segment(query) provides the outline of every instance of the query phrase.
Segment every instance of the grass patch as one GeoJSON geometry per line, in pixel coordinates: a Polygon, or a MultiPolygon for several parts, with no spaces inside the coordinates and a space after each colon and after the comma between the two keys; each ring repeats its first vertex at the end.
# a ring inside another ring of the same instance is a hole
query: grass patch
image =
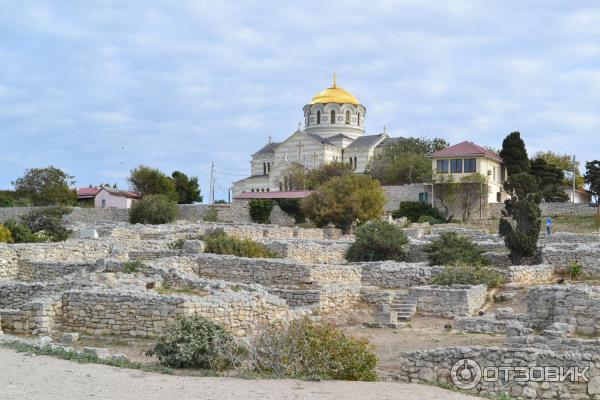
{"type": "Polygon", "coordinates": [[[82,353],[80,354],[74,351],[69,351],[62,348],[54,348],[48,347],[40,348],[20,343],[2,343],[0,346],[13,349],[19,352],[50,356],[65,360],[74,361],[83,364],[99,364],[122,368],[135,369],[150,372],[155,372],[165,374],[173,374],[174,370],[161,364],[145,363],[127,360],[101,359],[92,354],[82,353]]]}
{"type": "Polygon", "coordinates": [[[144,266],[143,262],[142,262],[138,260],[136,261],[129,261],[124,264],[122,270],[123,273],[134,273],[138,272],[142,270],[144,266]]]}
{"type": "MultiPolygon", "coordinates": [[[[597,232],[597,223],[595,215],[583,216],[578,216],[561,215],[557,216],[552,216],[553,224],[553,230],[556,232],[587,233],[593,233],[597,232]]],[[[545,218],[543,218],[543,224],[542,229],[545,233],[545,218]]]]}

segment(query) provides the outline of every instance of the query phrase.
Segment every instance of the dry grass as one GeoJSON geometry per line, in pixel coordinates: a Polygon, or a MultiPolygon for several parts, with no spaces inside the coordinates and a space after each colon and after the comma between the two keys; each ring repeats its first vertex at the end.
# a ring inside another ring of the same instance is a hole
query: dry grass
{"type": "MultiPolygon", "coordinates": [[[[588,233],[594,233],[598,231],[598,222],[596,216],[568,216],[564,215],[562,216],[558,216],[552,217],[554,230],[556,232],[588,233]]],[[[545,218],[543,221],[543,228],[545,231],[545,218]]]]}

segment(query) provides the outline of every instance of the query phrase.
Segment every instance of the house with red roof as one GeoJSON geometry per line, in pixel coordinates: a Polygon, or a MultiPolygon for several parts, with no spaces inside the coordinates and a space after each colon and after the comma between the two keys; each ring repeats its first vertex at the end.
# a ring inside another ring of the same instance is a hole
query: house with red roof
{"type": "Polygon", "coordinates": [[[455,181],[459,181],[466,176],[478,174],[486,178],[488,186],[488,203],[500,203],[504,201],[506,197],[503,187],[503,183],[508,175],[502,159],[499,154],[491,150],[468,141],[465,141],[430,154],[434,174],[439,179],[451,176],[455,181]]]}
{"type": "Polygon", "coordinates": [[[141,198],[139,194],[133,192],[120,190],[108,187],[90,187],[88,188],[81,188],[77,189],[77,198],[79,203],[93,203],[95,208],[108,208],[129,209],[133,203],[141,198]]]}

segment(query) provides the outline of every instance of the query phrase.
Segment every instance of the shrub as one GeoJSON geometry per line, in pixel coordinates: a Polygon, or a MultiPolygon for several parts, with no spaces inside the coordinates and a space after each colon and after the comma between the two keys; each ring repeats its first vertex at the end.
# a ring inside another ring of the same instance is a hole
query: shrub
{"type": "Polygon", "coordinates": [[[378,181],[366,175],[345,175],[334,177],[322,185],[318,191],[312,193],[301,201],[302,212],[313,222],[320,227],[326,226],[330,223],[341,229],[343,233],[348,233],[354,223],[358,224],[377,219],[383,214],[386,200],[384,193],[378,181]]]}
{"type": "Polygon", "coordinates": [[[346,257],[347,261],[368,261],[391,260],[400,261],[405,260],[407,252],[406,245],[409,243],[402,229],[396,225],[385,222],[377,221],[379,222],[369,222],[358,227],[355,231],[355,240],[347,252],[346,257]]]}
{"type": "Polygon", "coordinates": [[[301,199],[278,199],[277,203],[282,210],[287,214],[294,217],[296,224],[306,223],[306,218],[304,214],[301,209],[301,199]]]}
{"type": "Polygon", "coordinates": [[[392,213],[394,218],[406,217],[410,222],[418,222],[421,217],[426,216],[433,218],[438,221],[442,221],[445,219],[443,217],[437,209],[428,204],[417,201],[406,201],[401,203],[398,210],[392,213]]]}
{"type": "Polygon", "coordinates": [[[217,222],[219,214],[217,209],[211,206],[203,217],[203,221],[208,222],[217,222]]]}
{"type": "Polygon", "coordinates": [[[31,232],[26,226],[12,219],[5,222],[4,225],[11,233],[14,243],[31,243],[39,241],[38,237],[31,232]]]}
{"type": "Polygon", "coordinates": [[[489,288],[493,288],[501,285],[505,282],[505,278],[495,270],[489,267],[478,265],[455,264],[455,265],[446,266],[441,273],[435,276],[432,281],[433,284],[445,286],[460,285],[474,285],[485,284],[489,288]]]}
{"type": "Polygon", "coordinates": [[[253,221],[257,223],[263,224],[267,224],[270,222],[270,218],[273,207],[273,203],[271,200],[257,199],[252,199],[249,204],[249,209],[250,215],[253,221]]]}
{"type": "Polygon", "coordinates": [[[129,212],[129,219],[130,223],[135,224],[139,223],[146,224],[151,224],[155,225],[168,223],[174,221],[178,213],[178,209],[176,203],[164,195],[149,195],[140,200],[141,201],[134,202],[129,212]]]}
{"type": "Polygon", "coordinates": [[[14,242],[11,231],[6,227],[4,225],[0,224],[0,242],[7,243],[12,243],[14,242]]]}
{"type": "Polygon", "coordinates": [[[135,273],[140,271],[144,266],[143,262],[142,262],[138,260],[134,261],[129,261],[124,264],[122,270],[122,272],[127,273],[135,273]]]}
{"type": "Polygon", "coordinates": [[[51,207],[34,208],[27,214],[21,217],[21,220],[30,232],[37,235],[39,238],[41,234],[42,239],[45,237],[53,241],[63,241],[67,239],[71,232],[71,231],[64,226],[63,221],[63,217],[71,212],[71,210],[65,207],[59,206],[55,206],[51,207]]]}
{"type": "Polygon", "coordinates": [[[441,220],[429,215],[423,215],[421,216],[420,216],[417,222],[418,223],[428,223],[431,225],[439,224],[443,222],[443,220],[441,220]]]}
{"type": "Polygon", "coordinates": [[[582,274],[582,267],[579,263],[575,262],[571,262],[568,267],[569,277],[571,280],[580,278],[582,274]]]}
{"type": "Polygon", "coordinates": [[[425,251],[428,255],[429,260],[431,265],[441,265],[446,266],[450,265],[465,264],[476,266],[488,265],[489,261],[483,255],[484,251],[469,238],[464,236],[459,235],[453,232],[442,233],[439,238],[432,241],[432,243],[425,247],[425,251]]]}
{"type": "Polygon", "coordinates": [[[375,369],[377,361],[373,346],[364,338],[359,339],[345,335],[340,329],[328,324],[316,324],[305,318],[301,320],[295,320],[286,326],[272,325],[268,326],[252,339],[250,346],[250,364],[255,372],[281,377],[298,378],[317,377],[324,379],[375,381],[377,377],[375,369]]]}
{"type": "Polygon", "coordinates": [[[235,361],[241,350],[235,343],[231,334],[221,326],[201,316],[190,316],[180,317],[166,327],[159,337],[154,347],[148,351],[146,355],[155,355],[163,365],[178,368],[197,368],[215,370],[223,370],[235,365],[235,361]]]}
{"type": "Polygon", "coordinates": [[[278,255],[263,245],[248,239],[241,239],[230,237],[222,231],[217,230],[206,234],[202,237],[205,243],[205,252],[208,253],[234,255],[239,257],[260,258],[274,258],[278,255]]]}

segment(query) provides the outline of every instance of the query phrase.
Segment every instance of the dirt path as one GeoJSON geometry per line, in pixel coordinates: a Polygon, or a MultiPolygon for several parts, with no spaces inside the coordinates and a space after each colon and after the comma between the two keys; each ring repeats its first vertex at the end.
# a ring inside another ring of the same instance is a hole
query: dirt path
{"type": "Polygon", "coordinates": [[[81,364],[44,356],[33,356],[16,352],[10,349],[0,348],[0,398],[6,400],[73,400],[90,399],[115,400],[142,399],[146,400],[229,399],[260,400],[310,399],[379,400],[393,399],[414,400],[467,400],[475,398],[429,386],[381,382],[370,383],[364,382],[309,382],[290,380],[247,380],[231,378],[204,378],[164,375],[93,364],[81,364]]]}

